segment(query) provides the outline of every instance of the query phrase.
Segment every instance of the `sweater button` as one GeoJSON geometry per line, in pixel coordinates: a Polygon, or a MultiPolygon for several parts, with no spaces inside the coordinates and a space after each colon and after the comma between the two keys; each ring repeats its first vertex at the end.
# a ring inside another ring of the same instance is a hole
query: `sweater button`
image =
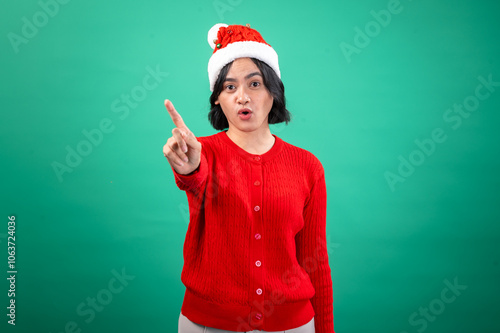
{"type": "Polygon", "coordinates": [[[254,209],[256,212],[260,210],[260,208],[258,205],[254,207],[254,209]]]}
{"type": "Polygon", "coordinates": [[[256,161],[260,161],[261,157],[259,156],[255,156],[253,159],[256,161]]]}
{"type": "Polygon", "coordinates": [[[255,263],[256,266],[259,267],[261,266],[261,261],[257,260],[255,263]]]}
{"type": "Polygon", "coordinates": [[[254,237],[256,237],[254,238],[258,240],[261,239],[261,235],[258,233],[256,233],[254,237]]]}
{"type": "Polygon", "coordinates": [[[255,187],[256,186],[259,186],[261,184],[260,181],[259,182],[258,180],[254,182],[255,187]]]}
{"type": "Polygon", "coordinates": [[[262,314],[261,313],[257,313],[255,316],[256,319],[258,320],[262,319],[262,314]]]}
{"type": "Polygon", "coordinates": [[[257,294],[260,295],[262,294],[262,289],[260,288],[259,287],[256,291],[257,294]]]}

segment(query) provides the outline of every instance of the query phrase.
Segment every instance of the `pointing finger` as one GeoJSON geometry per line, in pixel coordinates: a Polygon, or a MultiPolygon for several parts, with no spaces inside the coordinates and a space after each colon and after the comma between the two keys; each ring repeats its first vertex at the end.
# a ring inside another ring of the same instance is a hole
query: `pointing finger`
{"type": "Polygon", "coordinates": [[[184,127],[187,128],[187,127],[183,121],[182,117],[181,116],[176,110],[171,101],[167,99],[166,101],[165,99],[165,105],[170,115],[172,120],[176,127],[180,128],[184,127]]]}

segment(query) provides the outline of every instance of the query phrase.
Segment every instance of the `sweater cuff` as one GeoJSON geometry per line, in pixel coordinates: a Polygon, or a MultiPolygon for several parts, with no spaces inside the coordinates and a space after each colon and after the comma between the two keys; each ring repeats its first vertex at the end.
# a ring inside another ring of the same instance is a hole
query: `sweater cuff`
{"type": "Polygon", "coordinates": [[[187,190],[195,190],[200,188],[203,186],[208,174],[208,170],[206,158],[205,158],[204,154],[201,154],[200,159],[200,163],[198,167],[192,172],[186,175],[180,174],[172,167],[172,168],[177,186],[182,190],[186,191],[187,190]]]}

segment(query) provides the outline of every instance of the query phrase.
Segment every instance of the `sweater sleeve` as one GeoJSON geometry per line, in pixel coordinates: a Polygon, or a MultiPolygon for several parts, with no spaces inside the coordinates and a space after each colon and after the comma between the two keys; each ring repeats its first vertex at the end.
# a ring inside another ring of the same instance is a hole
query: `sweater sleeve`
{"type": "Polygon", "coordinates": [[[200,158],[200,163],[197,169],[190,173],[191,174],[184,175],[177,173],[173,167],[172,168],[174,175],[176,184],[180,190],[192,192],[195,194],[202,193],[206,185],[208,174],[208,163],[203,148],[200,158]]]}
{"type": "Polygon", "coordinates": [[[333,286],[328,257],[326,237],[326,208],[327,204],[326,195],[326,188],[324,170],[318,159],[314,172],[315,180],[304,208],[304,227],[296,236],[296,240],[297,258],[299,263],[309,275],[315,290],[315,293],[311,300],[315,313],[315,329],[316,333],[334,333],[333,316],[333,286]]]}

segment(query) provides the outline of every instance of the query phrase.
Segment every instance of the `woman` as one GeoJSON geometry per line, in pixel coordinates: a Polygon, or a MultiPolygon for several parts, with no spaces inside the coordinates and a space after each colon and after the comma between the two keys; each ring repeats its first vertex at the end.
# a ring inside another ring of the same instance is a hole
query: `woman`
{"type": "Polygon", "coordinates": [[[290,121],[290,115],[285,106],[284,86],[281,82],[277,54],[257,31],[248,26],[217,24],[209,32],[209,43],[215,48],[208,67],[211,91],[209,120],[218,133],[210,136],[196,137],[189,129],[170,101],[166,100],[165,105],[175,125],[163,151],[172,168],[177,186],[186,192],[190,209],[190,221],[184,245],[184,265],[181,277],[186,289],[179,319],[179,333],[192,332],[262,332],[333,333],[333,298],[331,274],[326,246],[326,190],[323,166],[312,153],[287,143],[270,132],[269,124],[290,121]]]}

